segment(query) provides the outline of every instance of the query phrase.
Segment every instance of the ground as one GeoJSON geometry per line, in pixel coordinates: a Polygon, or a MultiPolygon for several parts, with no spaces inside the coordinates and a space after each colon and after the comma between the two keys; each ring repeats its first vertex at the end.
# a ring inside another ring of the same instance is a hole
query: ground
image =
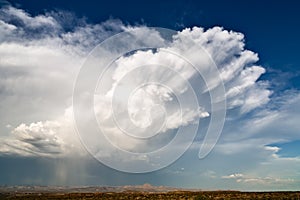
{"type": "Polygon", "coordinates": [[[145,192],[127,191],[125,192],[84,193],[13,193],[15,192],[6,193],[4,192],[0,194],[0,199],[10,199],[14,200],[21,199],[31,200],[36,199],[58,199],[85,200],[104,199],[102,200],[111,199],[122,199],[124,200],[137,199],[141,200],[146,199],[157,199],[155,200],[164,199],[183,199],[187,200],[192,199],[196,200],[215,199],[279,199],[294,199],[300,200],[300,192],[250,192],[228,191],[201,191],[196,192],[188,191],[159,192],[145,192]]]}

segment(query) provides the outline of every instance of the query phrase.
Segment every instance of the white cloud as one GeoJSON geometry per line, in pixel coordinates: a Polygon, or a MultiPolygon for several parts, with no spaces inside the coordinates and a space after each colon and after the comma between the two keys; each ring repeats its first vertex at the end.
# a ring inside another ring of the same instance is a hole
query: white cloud
{"type": "Polygon", "coordinates": [[[5,41],[6,38],[14,32],[17,28],[17,27],[11,24],[5,22],[0,19],[0,42],[5,41]]]}
{"type": "Polygon", "coordinates": [[[250,184],[264,184],[262,185],[269,184],[282,184],[291,183],[295,181],[294,179],[286,179],[271,177],[255,177],[238,173],[234,173],[236,174],[231,174],[226,176],[222,176],[222,179],[234,179],[237,183],[250,184]]]}
{"type": "Polygon", "coordinates": [[[5,153],[11,154],[16,153],[14,154],[29,155],[38,155],[59,154],[61,151],[62,142],[57,136],[57,130],[60,125],[58,122],[47,121],[43,123],[43,122],[32,123],[29,125],[21,124],[13,130],[13,134],[16,139],[9,139],[5,141],[1,146],[0,152],[5,153]]]}
{"type": "MultiPolygon", "coordinates": [[[[264,68],[256,65],[258,58],[257,54],[244,48],[244,38],[243,34],[225,30],[220,27],[215,27],[204,31],[203,28],[194,27],[193,29],[186,29],[177,35],[182,41],[186,37],[190,38],[204,48],[211,56],[219,69],[221,77],[225,85],[227,98],[227,104],[229,109],[238,108],[242,113],[246,113],[263,105],[269,102],[269,97],[272,93],[268,89],[268,82],[257,81],[260,76],[266,72],[264,68]]],[[[182,50],[186,50],[192,48],[185,44],[179,42],[178,44],[182,50]]],[[[197,58],[198,55],[193,55],[193,53],[188,51],[189,55],[186,56],[192,60],[197,58]]]]}
{"type": "MultiPolygon", "coordinates": [[[[194,53],[191,41],[200,45],[211,55],[217,66],[225,86],[228,110],[227,121],[222,137],[214,152],[215,160],[206,160],[204,171],[211,167],[204,176],[217,180],[218,174],[228,174],[219,178],[241,184],[265,185],[298,183],[300,162],[299,158],[283,158],[278,155],[279,148],[270,144],[282,141],[290,141],[299,139],[300,98],[299,91],[291,91],[277,98],[269,88],[269,83],[258,79],[267,71],[261,66],[257,65],[258,55],[246,49],[243,34],[217,27],[209,29],[195,27],[178,32],[169,48],[152,51],[138,51],[118,59],[110,72],[105,88],[95,95],[95,109],[98,119],[111,140],[120,147],[130,151],[153,150],[164,145],[171,131],[183,126],[187,126],[209,116],[210,112],[209,104],[205,98],[197,109],[192,109],[188,103],[180,105],[182,112],[178,112],[175,93],[179,96],[184,96],[188,90],[185,80],[192,80],[197,73],[182,60],[165,52],[168,50],[180,54],[201,65],[201,56],[194,53]],[[123,117],[121,112],[117,115],[126,125],[129,119],[137,127],[141,128],[140,136],[151,136],[151,129],[160,130],[165,136],[160,140],[153,140],[148,143],[141,143],[134,139],[130,139],[114,124],[110,102],[117,86],[129,73],[122,90],[151,79],[173,87],[169,88],[159,85],[150,85],[137,89],[128,100],[119,98],[117,102],[128,110],[129,118],[123,117]],[[159,64],[169,66],[181,75],[183,79],[179,79],[169,68],[156,67],[139,69],[136,67],[144,64],[159,64]],[[222,164],[218,163],[223,159],[222,164]],[[241,173],[231,173],[237,171],[241,173]]],[[[6,7],[0,11],[0,127],[1,139],[0,154],[25,156],[62,157],[86,155],[73,128],[71,109],[71,100],[73,85],[80,67],[89,51],[106,38],[123,30],[138,30],[138,38],[145,38],[149,44],[164,42],[159,34],[147,27],[126,26],[116,19],[94,25],[83,22],[69,31],[64,31],[64,22],[52,13],[35,16],[31,16],[23,10],[10,7],[6,7]]],[[[139,159],[149,163],[149,158],[141,156],[122,158],[114,154],[114,159],[121,163],[128,162],[132,159],[139,159]]],[[[195,170],[198,166],[192,162],[186,162],[184,173],[195,170]]],[[[208,85],[211,90],[221,83],[211,76],[208,85]]],[[[196,83],[192,86],[205,93],[205,86],[196,83]]],[[[101,151],[102,156],[113,157],[113,152],[101,151]]],[[[208,72],[207,68],[202,72],[208,72]]]]}
{"type": "MultiPolygon", "coordinates": [[[[175,105],[176,99],[173,93],[184,96],[187,89],[186,80],[191,80],[196,75],[196,71],[191,68],[181,59],[166,52],[167,50],[183,55],[197,63],[202,64],[201,55],[194,54],[189,41],[199,44],[211,55],[219,70],[226,89],[227,103],[229,110],[228,116],[238,120],[252,111],[256,111],[253,118],[242,121],[232,121],[241,124],[233,126],[229,125],[231,130],[224,132],[225,137],[230,138],[227,142],[222,141],[216,150],[229,155],[245,149],[251,150],[258,146],[259,151],[270,151],[263,147],[274,140],[256,139],[239,142],[237,138],[246,138],[261,133],[264,137],[266,132],[273,132],[274,126],[278,128],[275,139],[282,139],[280,133],[287,126],[291,127],[291,137],[296,135],[298,114],[289,107],[284,107],[279,111],[265,110],[260,107],[269,104],[271,92],[268,88],[268,82],[259,81],[259,77],[266,71],[263,67],[257,65],[258,55],[244,48],[245,44],[243,34],[216,27],[207,30],[197,27],[190,29],[184,29],[174,37],[174,41],[168,48],[155,51],[138,51],[130,55],[117,59],[108,79],[107,88],[95,96],[95,108],[98,119],[103,125],[105,130],[118,145],[130,150],[142,148],[140,143],[125,137],[112,120],[112,111],[109,106],[112,95],[117,85],[125,76],[136,70],[138,66],[145,64],[155,65],[159,64],[171,67],[183,78],[179,80],[175,73],[168,68],[145,67],[137,73],[126,78],[130,80],[123,87],[140,84],[146,80],[155,80],[166,85],[171,85],[174,91],[162,86],[152,85],[136,90],[129,102],[118,100],[121,106],[128,107],[130,118],[135,126],[145,129],[143,133],[148,136],[147,128],[160,128],[160,120],[167,114],[162,132],[167,132],[196,122],[201,118],[209,117],[210,111],[209,102],[205,102],[197,109],[192,109],[188,103],[182,105],[181,114],[175,105]],[[283,118],[289,118],[289,121],[282,121],[283,118]],[[291,112],[295,119],[291,118],[291,112]]],[[[1,148],[1,152],[23,154],[28,154],[33,152],[37,155],[52,154],[56,153],[64,155],[73,150],[67,141],[72,137],[77,138],[73,133],[70,123],[65,123],[64,109],[70,106],[73,84],[81,64],[88,53],[95,45],[109,36],[122,30],[138,30],[139,37],[149,39],[148,43],[164,42],[158,33],[146,27],[136,27],[126,26],[117,20],[110,20],[101,24],[93,25],[85,23],[68,32],[64,32],[61,22],[50,13],[33,17],[19,9],[9,7],[2,10],[1,14],[7,18],[0,18],[0,32],[9,36],[1,38],[0,51],[1,58],[0,63],[1,76],[0,83],[1,126],[4,127],[8,124],[15,128],[12,135],[6,128],[5,139],[6,145],[1,148]],[[39,37],[28,38],[33,29],[46,28],[48,32],[56,30],[51,33],[40,32],[39,37]],[[11,18],[17,18],[22,24],[13,24],[11,18]],[[16,151],[15,144],[21,147],[16,151]],[[58,122],[59,127],[53,127],[58,122]]],[[[210,83],[211,89],[221,83],[211,77],[210,83]]],[[[196,88],[205,93],[204,87],[200,85],[192,85],[196,88]]],[[[78,145],[78,140],[74,139],[71,145],[78,145]]],[[[298,106],[296,99],[291,105],[298,106]]],[[[151,148],[143,143],[143,148],[151,148]]]]}
{"type": "MultiPolygon", "coordinates": [[[[35,113],[39,112],[39,102],[48,102],[50,110],[58,105],[59,107],[52,118],[58,115],[58,110],[63,108],[57,102],[67,102],[71,95],[71,87],[83,58],[82,51],[90,49],[93,44],[92,40],[84,40],[88,37],[96,38],[97,32],[105,32],[105,26],[114,27],[111,24],[120,22],[111,22],[103,25],[88,25],[78,28],[73,32],[65,33],[61,32],[60,35],[29,40],[25,39],[20,42],[19,40],[0,44],[0,52],[3,56],[0,65],[4,71],[11,71],[18,74],[1,80],[3,90],[14,94],[24,101],[30,98],[37,102],[33,104],[32,109],[35,113]],[[58,93],[56,89],[58,84],[65,85],[58,93]],[[25,89],[30,88],[30,93],[25,89]]],[[[184,95],[187,89],[186,82],[194,76],[196,71],[192,69],[181,59],[161,50],[156,52],[148,51],[139,51],[129,56],[119,58],[116,62],[116,66],[111,76],[113,81],[104,96],[97,97],[101,106],[95,105],[102,110],[98,112],[101,121],[107,121],[106,130],[125,146],[135,147],[136,142],[131,143],[127,140],[121,139],[121,133],[112,122],[108,104],[118,82],[126,75],[132,71],[138,66],[145,64],[155,65],[160,64],[170,67],[183,78],[179,80],[174,72],[167,68],[161,68],[157,71],[152,71],[158,68],[148,68],[131,78],[131,82],[126,82],[127,85],[140,83],[146,80],[157,81],[165,85],[171,85],[175,91],[171,91],[163,87],[153,85],[140,89],[136,92],[128,105],[130,115],[135,125],[145,128],[159,121],[165,114],[169,114],[161,131],[163,132],[193,123],[204,117],[208,117],[209,113],[202,106],[195,110],[190,108],[189,104],[181,105],[181,113],[174,107],[167,106],[175,100],[171,93],[175,92],[179,95],[184,95]]],[[[187,36],[193,41],[197,42],[213,55],[221,72],[225,73],[231,60],[240,60],[234,64],[240,73],[239,79],[227,84],[229,93],[238,87],[241,92],[232,96],[239,98],[248,94],[247,98],[251,99],[251,86],[260,87],[254,83],[263,71],[263,68],[254,66],[245,68],[252,62],[256,61],[256,55],[243,50],[243,37],[237,33],[225,31],[221,28],[214,28],[206,31],[196,27],[190,30],[187,29],[179,33],[177,38],[168,50],[179,53],[184,52],[188,47],[188,41],[183,38],[187,36]],[[229,52],[223,57],[223,51],[219,51],[221,46],[229,52]],[[240,54],[237,59],[232,55],[240,54]]],[[[2,12],[11,17],[16,17],[32,27],[36,27],[45,25],[54,27],[58,32],[60,25],[51,15],[32,17],[23,11],[9,7],[2,12]]],[[[162,42],[161,36],[145,27],[125,27],[119,23],[125,30],[136,29],[141,34],[139,37],[152,38],[145,35],[150,31],[156,42],[162,42]]],[[[3,104],[12,104],[11,97],[5,96],[3,104]]],[[[199,57],[190,52],[188,58],[198,61],[199,57]]],[[[233,73],[227,73],[225,80],[234,80],[233,73]]],[[[254,106],[250,109],[256,108],[260,104],[251,102],[254,106]]],[[[4,27],[14,26],[7,23],[2,23],[4,27]]],[[[40,111],[48,113],[43,107],[40,111]]],[[[28,112],[26,109],[22,108],[24,112],[28,112]]]]}
{"type": "Polygon", "coordinates": [[[222,176],[223,179],[233,179],[242,178],[245,176],[243,174],[239,173],[234,173],[236,174],[231,174],[226,176],[222,176]]]}
{"type": "MultiPolygon", "coordinates": [[[[263,68],[254,64],[258,60],[257,55],[250,51],[244,49],[243,37],[240,33],[230,32],[218,27],[205,31],[201,28],[196,27],[192,29],[186,29],[176,35],[174,41],[167,50],[182,55],[200,65],[204,62],[195,52],[191,51],[191,41],[203,46],[204,49],[211,54],[219,69],[227,90],[228,104],[230,108],[239,108],[241,113],[246,113],[267,103],[271,92],[267,88],[267,83],[261,82],[257,83],[258,78],[266,71],[263,68]]],[[[122,82],[122,90],[125,91],[133,85],[138,85],[148,80],[161,83],[168,86],[170,85],[178,91],[177,95],[182,94],[186,91],[186,80],[190,79],[198,73],[181,59],[161,49],[156,52],[148,51],[138,51],[129,56],[119,58],[116,62],[115,70],[112,71],[112,87],[104,92],[102,97],[98,96],[97,98],[104,99],[111,98],[115,91],[115,88],[124,77],[128,82],[122,82]],[[167,68],[154,68],[158,64],[164,66],[171,66],[183,79],[177,78],[172,71],[167,68]],[[150,68],[145,67],[140,72],[138,67],[146,64],[154,66],[150,68]]],[[[149,95],[149,91],[139,89],[128,105],[130,115],[134,124],[144,128],[149,126],[153,122],[151,110],[155,104],[161,105],[165,108],[167,103],[173,100],[169,90],[156,89],[154,94],[149,95]],[[162,98],[166,98],[166,100],[160,101],[162,98]]],[[[163,114],[168,113],[170,117],[165,127],[172,129],[187,125],[202,117],[206,117],[210,115],[205,109],[200,107],[198,110],[190,110],[188,105],[181,105],[183,113],[175,112],[154,107],[158,109],[156,113],[163,113],[155,115],[160,119],[163,114]]],[[[221,82],[215,82],[214,78],[210,77],[209,81],[214,87],[221,82]]],[[[144,34],[147,32],[146,27],[134,28],[144,34]]],[[[118,101],[120,110],[126,102],[120,103],[121,95],[118,101]]],[[[132,122],[123,122],[128,125],[132,122]]],[[[105,113],[113,113],[106,110],[105,113]]],[[[120,111],[119,115],[123,114],[120,111]]],[[[99,121],[102,121],[100,117],[99,121]]]]}
{"type": "MultiPolygon", "coordinates": [[[[60,23],[65,23],[64,19],[59,19],[58,16],[52,17],[50,13],[42,15],[38,18],[32,17],[22,10],[9,7],[1,8],[0,17],[2,20],[0,24],[0,31],[5,30],[8,35],[0,34],[3,39],[0,43],[0,71],[1,75],[0,84],[0,97],[1,115],[0,126],[3,127],[8,123],[15,127],[22,123],[30,124],[40,121],[51,121],[63,115],[65,109],[70,106],[73,87],[74,82],[79,69],[86,55],[94,46],[114,32],[118,32],[121,28],[115,29],[121,23],[117,21],[110,21],[97,25],[93,26],[83,23],[82,28],[78,27],[74,33],[76,37],[71,34],[74,32],[63,32],[60,27],[60,23]],[[83,30],[85,25],[91,33],[87,35],[83,30]],[[81,45],[82,41],[88,41],[88,47],[81,45]],[[29,20],[31,22],[25,23],[19,23],[20,20],[23,21],[29,20]],[[29,25],[35,25],[34,30],[27,27],[29,25]],[[19,20],[12,20],[17,17],[19,20]],[[44,23],[48,24],[46,27],[44,23]]],[[[9,134],[8,130],[1,130],[1,135],[8,136],[9,134]]]]}
{"type": "Polygon", "coordinates": [[[26,124],[22,123],[12,130],[10,137],[6,138],[1,141],[0,153],[8,155],[35,156],[56,157],[62,157],[75,155],[82,155],[85,153],[81,147],[80,142],[73,130],[72,111],[69,107],[65,112],[63,116],[54,121],[42,121],[34,123],[26,124]]]}
{"type": "Polygon", "coordinates": [[[23,24],[24,25],[33,28],[45,26],[50,26],[59,27],[59,25],[54,18],[50,16],[40,15],[33,17],[32,17],[27,13],[20,9],[15,8],[10,6],[7,7],[1,10],[4,16],[9,19],[15,19],[20,20],[23,24]]]}

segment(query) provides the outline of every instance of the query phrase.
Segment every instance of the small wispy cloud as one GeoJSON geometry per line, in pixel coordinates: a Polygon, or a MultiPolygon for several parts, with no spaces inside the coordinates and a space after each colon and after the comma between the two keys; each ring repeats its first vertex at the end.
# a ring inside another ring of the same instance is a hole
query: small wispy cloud
{"type": "Polygon", "coordinates": [[[291,183],[295,181],[294,179],[286,179],[270,177],[257,177],[246,175],[239,173],[234,173],[236,174],[231,174],[226,176],[222,176],[222,179],[232,179],[236,181],[237,183],[241,183],[258,184],[278,184],[291,183]]]}

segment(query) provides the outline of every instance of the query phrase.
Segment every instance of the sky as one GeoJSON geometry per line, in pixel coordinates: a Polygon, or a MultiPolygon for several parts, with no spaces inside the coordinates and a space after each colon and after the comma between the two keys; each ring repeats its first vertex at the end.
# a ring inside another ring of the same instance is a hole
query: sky
{"type": "Polygon", "coordinates": [[[108,1],[27,1],[0,1],[0,185],[136,185],[145,183],[186,188],[246,190],[300,190],[300,135],[299,131],[300,109],[300,66],[298,46],[300,42],[299,2],[293,1],[265,3],[257,1],[238,2],[234,1],[108,1]]]}

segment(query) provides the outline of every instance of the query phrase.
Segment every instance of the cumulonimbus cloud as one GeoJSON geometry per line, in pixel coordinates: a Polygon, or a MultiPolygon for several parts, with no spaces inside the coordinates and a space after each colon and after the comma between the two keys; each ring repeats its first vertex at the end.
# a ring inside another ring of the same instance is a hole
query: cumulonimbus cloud
{"type": "MultiPolygon", "coordinates": [[[[9,113],[9,109],[3,109],[3,123],[14,125],[13,134],[9,133],[4,140],[5,148],[1,148],[1,152],[10,153],[38,155],[53,155],[64,154],[69,145],[80,145],[76,143],[70,143],[66,141],[66,132],[71,137],[76,137],[72,130],[66,131],[67,127],[71,129],[70,123],[66,123],[65,115],[58,114],[71,106],[72,87],[79,69],[89,51],[99,43],[112,34],[125,30],[135,29],[141,34],[149,33],[150,28],[143,26],[126,26],[117,20],[111,20],[101,24],[93,25],[84,22],[68,31],[64,29],[64,22],[54,13],[47,13],[43,15],[31,16],[23,10],[11,7],[1,8],[0,27],[0,52],[1,56],[0,69],[5,75],[0,79],[1,95],[0,103],[3,107],[14,108],[14,113],[9,113]],[[18,143],[21,149],[16,152],[14,144],[18,143]],[[17,115],[22,117],[12,120],[17,115]]],[[[250,112],[269,102],[270,92],[267,82],[259,81],[259,77],[266,71],[255,63],[259,60],[257,54],[244,48],[245,44],[243,34],[232,31],[227,31],[220,27],[214,27],[206,30],[198,27],[184,29],[178,32],[168,50],[180,53],[186,52],[190,47],[185,37],[203,47],[217,65],[226,90],[227,104],[229,110],[233,110],[240,115],[250,112]]],[[[164,108],[157,108],[156,116],[158,120],[164,112],[169,113],[169,118],[161,132],[165,132],[193,123],[201,118],[208,117],[210,111],[205,105],[210,103],[203,101],[203,106],[196,110],[191,110],[188,105],[183,105],[182,114],[178,113],[171,104],[173,95],[165,88],[151,85],[137,91],[129,105],[129,113],[136,125],[145,128],[146,134],[148,125],[155,121],[149,109],[158,104],[164,108]]],[[[146,60],[155,63],[167,63],[171,67],[177,68],[181,75],[186,79],[193,79],[195,73],[177,58],[167,56],[163,51],[149,51],[138,51],[126,56],[121,57],[116,61],[116,65],[111,72],[111,84],[107,89],[107,93],[96,96],[95,106],[98,119],[104,124],[107,131],[124,148],[133,149],[139,147],[137,143],[122,139],[121,132],[111,122],[110,110],[108,106],[115,84],[125,74],[136,66],[142,65],[146,60]]],[[[174,74],[163,73],[165,77],[155,77],[153,78],[175,86],[183,95],[185,91],[185,83],[175,79],[174,74]]],[[[146,80],[151,68],[140,73],[138,77],[132,77],[131,81],[146,80]]],[[[195,62],[201,63],[199,55],[190,52],[186,56],[195,62]]],[[[219,83],[212,79],[209,84],[213,87],[219,83]]],[[[156,38],[159,40],[159,33],[156,38]]]]}
{"type": "MultiPolygon", "coordinates": [[[[67,12],[53,12],[32,16],[23,10],[11,7],[2,7],[0,13],[0,135],[0,156],[12,156],[49,157],[58,158],[87,156],[73,128],[71,100],[74,83],[78,72],[87,55],[97,44],[120,31],[136,29],[142,35],[150,31],[158,40],[152,42],[160,41],[158,35],[145,26],[128,26],[117,20],[109,20],[100,24],[89,24],[67,12]]],[[[273,97],[268,82],[260,80],[261,75],[267,71],[256,63],[260,60],[257,54],[246,49],[243,34],[217,27],[206,29],[199,27],[192,27],[177,32],[177,41],[172,44],[173,51],[179,52],[188,52],[190,45],[179,38],[186,37],[200,45],[209,53],[218,67],[226,89],[227,107],[227,119],[222,137],[215,149],[214,155],[199,164],[186,161],[185,171],[188,171],[190,166],[195,166],[190,174],[199,182],[199,174],[208,169],[213,170],[213,177],[221,182],[256,185],[258,189],[266,185],[283,188],[290,184],[294,184],[296,190],[299,184],[297,173],[300,165],[299,157],[281,157],[279,148],[274,143],[300,139],[299,134],[299,91],[287,91],[281,96],[276,93],[273,97]]],[[[114,82],[144,61],[143,57],[156,62],[167,62],[173,67],[181,68],[181,74],[188,79],[193,79],[193,71],[183,67],[184,63],[158,51],[143,50],[118,58],[111,73],[111,81],[105,94],[95,94],[95,110],[98,118],[112,136],[113,141],[126,149],[134,151],[140,148],[152,150],[165,144],[165,141],[157,141],[144,145],[124,139],[119,129],[110,122],[111,111],[108,107],[114,82]]],[[[137,126],[147,128],[151,122],[151,109],[140,113],[140,108],[148,108],[156,104],[167,105],[174,98],[167,88],[150,85],[142,90],[137,90],[130,100],[129,113],[137,126]]],[[[167,111],[172,111],[173,115],[169,115],[169,122],[162,132],[167,136],[168,132],[181,126],[186,126],[202,118],[209,118],[210,110],[207,102],[203,102],[202,109],[190,110],[188,105],[185,105],[183,120],[176,120],[182,117],[168,106],[167,111]]],[[[184,94],[185,84],[170,75],[164,77],[164,81],[176,86],[184,94]]],[[[125,162],[131,159],[140,159],[148,162],[147,157],[123,158],[114,155],[118,162],[125,162]]],[[[200,58],[191,52],[189,58],[196,61],[200,58]]],[[[101,152],[103,156],[112,157],[112,152],[101,152]]],[[[148,73],[143,73],[139,78],[146,79],[148,73]]],[[[153,111],[161,111],[163,107],[154,107],[153,111]]],[[[211,80],[211,86],[218,84],[211,80]]],[[[196,83],[193,87],[203,87],[196,83]]],[[[132,77],[133,81],[139,80],[132,77]]],[[[162,139],[167,141],[168,137],[162,139]]],[[[194,146],[198,145],[197,140],[194,146]]]]}

